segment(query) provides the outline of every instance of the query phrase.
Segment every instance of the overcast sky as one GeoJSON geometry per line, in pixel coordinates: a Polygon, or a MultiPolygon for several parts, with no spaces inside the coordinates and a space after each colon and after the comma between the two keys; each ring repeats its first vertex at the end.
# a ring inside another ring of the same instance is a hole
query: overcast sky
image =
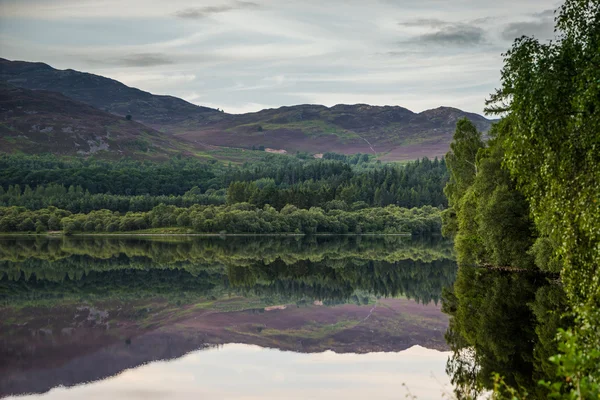
{"type": "Polygon", "coordinates": [[[561,3],[550,0],[253,0],[0,0],[0,57],[30,61],[42,61],[60,69],[70,68],[100,74],[153,93],[174,95],[195,103],[236,113],[295,104],[314,103],[327,105],[365,103],[376,105],[399,105],[417,112],[444,105],[482,113],[485,98],[498,86],[503,51],[507,50],[515,37],[527,34],[545,40],[553,37],[553,10],[561,3]]]}

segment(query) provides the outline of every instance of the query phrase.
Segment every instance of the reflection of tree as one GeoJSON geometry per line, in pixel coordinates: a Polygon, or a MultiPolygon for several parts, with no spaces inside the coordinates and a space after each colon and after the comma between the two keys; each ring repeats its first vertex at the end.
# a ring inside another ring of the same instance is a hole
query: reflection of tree
{"type": "Polygon", "coordinates": [[[454,353],[448,362],[447,369],[457,387],[457,397],[462,398],[473,397],[482,390],[491,389],[493,382],[493,373],[499,373],[509,385],[524,388],[530,393],[543,397],[542,389],[537,385],[538,380],[551,376],[555,372],[547,357],[556,353],[555,332],[562,322],[557,315],[563,311],[564,296],[560,287],[549,283],[545,277],[537,273],[511,273],[461,265],[453,290],[444,290],[443,311],[451,316],[446,338],[454,353]]]}
{"type": "Polygon", "coordinates": [[[451,286],[454,279],[455,266],[452,261],[440,260],[427,263],[419,261],[405,260],[392,263],[380,261],[365,261],[349,259],[331,263],[327,260],[317,262],[303,261],[292,264],[286,264],[280,260],[267,265],[259,263],[246,267],[231,267],[228,272],[232,286],[246,288],[258,294],[274,293],[301,297],[305,295],[324,300],[344,299],[350,297],[357,289],[377,296],[394,297],[403,295],[423,303],[438,302],[441,296],[442,288],[451,286]]]}
{"type": "Polygon", "coordinates": [[[353,257],[367,260],[396,261],[406,259],[429,261],[439,259],[454,259],[452,246],[449,241],[432,238],[423,238],[419,240],[399,236],[373,237],[326,236],[322,237],[266,237],[232,237],[178,238],[144,239],[128,237],[119,238],[93,237],[80,238],[62,237],[58,238],[38,237],[34,239],[10,237],[0,240],[0,261],[12,261],[16,262],[31,258],[52,261],[77,255],[87,255],[97,259],[107,259],[122,255],[129,257],[146,257],[153,263],[170,264],[185,261],[241,265],[258,261],[273,261],[279,257],[288,264],[301,260],[309,259],[315,261],[325,258],[332,260],[353,257]]]}
{"type": "Polygon", "coordinates": [[[35,301],[77,299],[102,299],[106,298],[133,299],[157,296],[172,298],[183,297],[187,294],[206,295],[220,283],[221,276],[205,273],[194,277],[184,270],[176,269],[169,270],[161,269],[120,269],[103,272],[93,271],[78,277],[66,277],[61,281],[38,279],[34,274],[28,279],[9,280],[5,278],[0,279],[0,299],[4,299],[7,304],[14,306],[20,302],[35,301]]]}
{"type": "Polygon", "coordinates": [[[277,239],[259,240],[255,238],[152,241],[135,239],[37,240],[14,239],[0,242],[0,254],[6,261],[0,261],[0,297],[12,303],[19,299],[26,300],[63,297],[90,296],[144,297],[157,295],[173,298],[186,295],[203,296],[216,296],[229,293],[298,301],[305,299],[316,299],[333,302],[348,301],[359,293],[375,296],[395,297],[403,295],[423,303],[438,302],[443,288],[452,285],[456,269],[446,242],[367,239],[345,238],[301,239],[277,239]]]}

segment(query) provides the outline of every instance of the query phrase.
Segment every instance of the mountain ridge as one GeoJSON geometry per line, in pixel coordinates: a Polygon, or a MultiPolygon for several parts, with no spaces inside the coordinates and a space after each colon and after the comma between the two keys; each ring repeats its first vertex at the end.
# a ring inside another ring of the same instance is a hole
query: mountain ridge
{"type": "Polygon", "coordinates": [[[0,59],[0,80],[12,85],[32,90],[49,90],[123,118],[126,114],[132,115],[134,120],[168,135],[172,141],[201,150],[216,147],[230,147],[243,149],[270,148],[280,152],[294,152],[299,151],[317,154],[326,152],[351,153],[376,153],[384,160],[403,160],[444,155],[448,151],[457,120],[464,117],[468,118],[482,131],[488,131],[492,122],[481,115],[443,106],[417,113],[400,106],[376,106],[365,104],[340,104],[329,107],[323,105],[305,104],[268,109],[242,114],[230,114],[210,108],[196,105],[172,96],[156,95],[126,85],[113,79],[74,70],[58,70],[47,64],[0,59]]]}

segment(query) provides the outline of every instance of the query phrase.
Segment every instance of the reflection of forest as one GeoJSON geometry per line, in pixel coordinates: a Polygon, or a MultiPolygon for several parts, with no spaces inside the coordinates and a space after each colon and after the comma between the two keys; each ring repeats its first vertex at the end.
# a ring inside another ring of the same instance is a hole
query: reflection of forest
{"type": "Polygon", "coordinates": [[[439,301],[443,287],[451,286],[456,270],[449,242],[432,239],[415,240],[398,237],[352,237],[276,238],[241,237],[237,238],[174,238],[155,240],[124,238],[12,238],[0,240],[0,298],[12,305],[16,302],[49,301],[54,298],[75,297],[145,297],[158,295],[183,301],[190,296],[218,296],[234,293],[265,298],[273,297],[273,301],[292,300],[318,300],[335,303],[348,301],[361,302],[360,296],[408,297],[424,303],[439,301]]]}
{"type": "Polygon", "coordinates": [[[493,373],[499,373],[509,384],[525,390],[535,398],[547,398],[547,391],[536,383],[541,379],[548,379],[556,375],[555,365],[548,360],[557,351],[556,332],[558,328],[568,326],[568,321],[561,317],[565,309],[565,295],[562,288],[555,280],[555,276],[531,272],[518,273],[465,266],[460,266],[453,289],[445,289],[441,309],[451,316],[446,339],[454,354],[448,363],[447,370],[457,387],[456,392],[458,398],[477,398],[478,394],[493,387],[493,373]]]}
{"type": "Polygon", "coordinates": [[[300,236],[284,237],[254,236],[219,237],[184,237],[180,236],[144,238],[124,236],[100,237],[8,237],[0,237],[0,261],[20,262],[29,259],[56,261],[75,255],[86,255],[98,259],[107,259],[122,255],[132,258],[137,257],[145,257],[151,262],[165,266],[184,261],[199,263],[215,263],[243,265],[259,260],[267,262],[280,258],[289,264],[295,261],[308,259],[318,261],[325,258],[337,259],[354,257],[364,259],[384,261],[395,261],[406,259],[429,261],[439,259],[454,259],[451,242],[435,237],[412,238],[403,236],[320,236],[304,237],[300,236]]]}

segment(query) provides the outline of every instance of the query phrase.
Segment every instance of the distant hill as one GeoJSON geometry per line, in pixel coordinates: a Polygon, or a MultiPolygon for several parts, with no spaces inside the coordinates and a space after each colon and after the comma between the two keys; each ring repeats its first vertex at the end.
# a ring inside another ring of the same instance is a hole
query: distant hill
{"type": "Polygon", "coordinates": [[[96,75],[70,70],[57,70],[45,64],[0,59],[0,79],[12,85],[29,89],[54,91],[120,117],[131,114],[135,120],[170,135],[174,146],[184,142],[201,150],[214,146],[243,148],[247,149],[265,147],[289,152],[304,151],[312,153],[336,152],[345,153],[377,153],[385,160],[402,160],[445,155],[448,150],[457,120],[463,117],[470,118],[481,131],[488,131],[492,122],[480,115],[448,107],[442,107],[417,113],[398,106],[338,105],[330,108],[318,105],[299,105],[244,114],[227,114],[211,108],[197,106],[175,97],[154,95],[125,85],[117,81],[96,75]]]}
{"type": "Polygon", "coordinates": [[[139,123],[101,111],[90,106],[70,99],[58,93],[45,91],[33,91],[0,83],[0,147],[4,152],[21,151],[27,153],[42,153],[47,152],[66,155],[87,155],[103,152],[116,156],[121,155],[164,158],[182,151],[182,147],[173,145],[172,139],[162,133],[139,123]]]}
{"type": "Polygon", "coordinates": [[[447,152],[458,119],[465,117],[473,121],[480,131],[488,131],[492,122],[477,114],[469,113],[453,108],[443,107],[418,113],[396,106],[382,106],[358,105],[337,105],[330,108],[318,105],[302,105],[265,110],[259,112],[239,115],[230,115],[220,121],[207,126],[175,127],[177,133],[186,139],[214,145],[250,147],[262,146],[290,151],[307,151],[313,153],[332,151],[344,153],[384,153],[383,159],[393,160],[412,159],[425,156],[433,157],[443,155],[447,152]]]}

